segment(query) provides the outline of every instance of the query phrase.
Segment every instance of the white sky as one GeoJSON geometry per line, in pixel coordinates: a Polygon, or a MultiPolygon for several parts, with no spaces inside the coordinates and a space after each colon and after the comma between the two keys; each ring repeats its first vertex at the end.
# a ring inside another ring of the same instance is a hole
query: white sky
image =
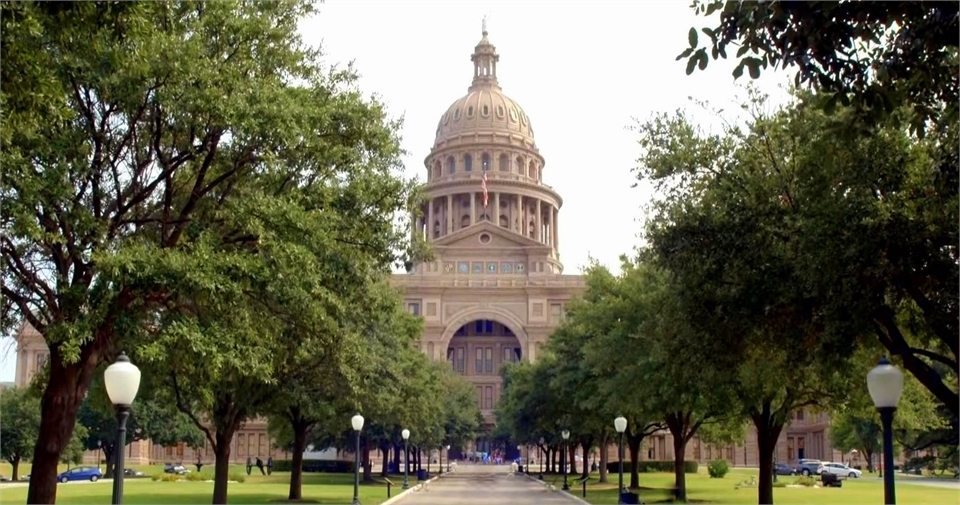
{"type": "MultiPolygon", "coordinates": [[[[327,0],[316,17],[304,22],[301,29],[306,43],[322,46],[328,63],[355,61],[363,91],[378,94],[394,116],[404,116],[405,174],[425,180],[423,161],[432,146],[437,122],[452,102],[465,94],[474,72],[469,57],[480,38],[481,20],[487,14],[489,37],[500,55],[497,70],[502,91],[522,105],[535,129],[537,144],[546,161],[543,179],[565,199],[558,220],[561,256],[567,274],[576,274],[593,258],[615,270],[619,255],[631,251],[639,242],[644,205],[651,200],[649,188],[630,188],[635,181],[631,171],[639,154],[636,134],[627,128],[654,113],[684,108],[707,129],[717,120],[688,101],[691,96],[730,111],[742,89],[732,78],[733,61],[711,62],[707,70],[685,75],[685,63],[674,58],[687,47],[688,28],[711,24],[693,15],[689,0],[600,1],[474,0],[441,1],[327,0]]],[[[15,346],[9,337],[0,342],[0,381],[13,381],[15,366],[15,346]]],[[[777,102],[784,101],[786,76],[767,73],[757,83],[777,102]]]]}

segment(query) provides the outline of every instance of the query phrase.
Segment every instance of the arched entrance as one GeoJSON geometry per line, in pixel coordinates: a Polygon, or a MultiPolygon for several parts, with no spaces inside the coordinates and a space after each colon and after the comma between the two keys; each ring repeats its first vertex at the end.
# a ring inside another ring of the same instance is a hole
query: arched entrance
{"type": "Polygon", "coordinates": [[[455,372],[474,384],[476,389],[476,400],[484,419],[484,425],[478,438],[463,447],[451,447],[449,456],[453,459],[464,459],[475,457],[480,453],[491,454],[495,451],[502,455],[505,444],[495,442],[493,428],[495,423],[494,410],[502,392],[501,366],[522,360],[525,354],[523,346],[527,340],[521,325],[498,313],[489,311],[483,312],[477,311],[454,319],[441,338],[441,348],[445,350],[445,358],[455,372]]]}

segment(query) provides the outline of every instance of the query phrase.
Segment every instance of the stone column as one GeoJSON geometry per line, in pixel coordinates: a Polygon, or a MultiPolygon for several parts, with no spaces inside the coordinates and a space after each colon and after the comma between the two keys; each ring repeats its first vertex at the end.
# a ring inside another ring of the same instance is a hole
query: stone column
{"type": "Polygon", "coordinates": [[[494,209],[492,213],[490,213],[494,226],[499,226],[500,209],[499,200],[499,192],[493,192],[493,205],[494,209]]]}
{"type": "Polygon", "coordinates": [[[543,238],[542,235],[543,229],[541,211],[541,200],[537,199],[536,202],[536,212],[535,221],[536,225],[535,238],[541,242],[543,242],[543,238]]]}
{"type": "Polygon", "coordinates": [[[447,202],[446,209],[447,216],[446,214],[447,227],[446,234],[449,234],[453,232],[453,195],[448,194],[446,198],[447,202]]]}
{"type": "Polygon", "coordinates": [[[476,193],[471,190],[470,197],[470,221],[471,225],[476,224],[477,220],[476,219],[476,193]]]}
{"type": "Polygon", "coordinates": [[[558,251],[559,247],[558,232],[558,207],[552,206],[551,226],[552,240],[555,251],[558,251]]]}
{"type": "Polygon", "coordinates": [[[526,220],[524,215],[524,211],[523,196],[518,194],[517,199],[518,197],[517,207],[518,217],[520,221],[520,228],[518,231],[522,236],[527,236],[526,231],[526,220]]]}
{"type": "Polygon", "coordinates": [[[428,221],[427,230],[428,240],[434,240],[434,224],[435,220],[434,211],[434,199],[430,198],[428,201],[428,221]]]}

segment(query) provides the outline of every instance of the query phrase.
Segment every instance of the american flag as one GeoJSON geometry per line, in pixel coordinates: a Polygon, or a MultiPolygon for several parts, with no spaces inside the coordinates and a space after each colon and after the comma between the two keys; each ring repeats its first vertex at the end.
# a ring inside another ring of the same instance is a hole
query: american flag
{"type": "Polygon", "coordinates": [[[483,192],[483,204],[484,208],[487,208],[488,204],[487,176],[487,172],[483,170],[482,177],[482,184],[481,184],[483,192]]]}

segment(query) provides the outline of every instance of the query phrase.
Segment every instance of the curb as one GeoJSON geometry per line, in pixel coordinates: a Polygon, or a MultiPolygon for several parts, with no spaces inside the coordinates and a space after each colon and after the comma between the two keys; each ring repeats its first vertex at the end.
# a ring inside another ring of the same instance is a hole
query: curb
{"type": "MultiPolygon", "coordinates": [[[[441,478],[442,477],[438,475],[431,478],[407,489],[379,504],[382,505],[391,505],[411,494],[420,491],[425,485],[441,478]]],[[[453,472],[447,471],[445,474],[453,472]]]]}
{"type": "Polygon", "coordinates": [[[582,498],[573,494],[567,491],[562,491],[561,489],[560,493],[568,498],[573,500],[581,505],[593,505],[588,502],[582,498]]]}

